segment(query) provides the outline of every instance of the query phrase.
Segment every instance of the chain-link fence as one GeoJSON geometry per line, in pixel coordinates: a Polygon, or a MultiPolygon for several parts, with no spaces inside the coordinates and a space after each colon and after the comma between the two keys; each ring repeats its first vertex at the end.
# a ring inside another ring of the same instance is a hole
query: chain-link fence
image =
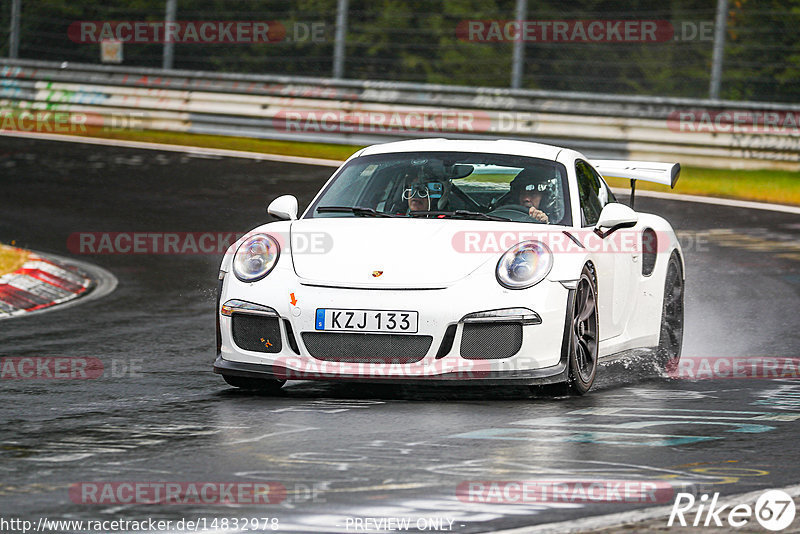
{"type": "MultiPolygon", "coordinates": [[[[108,0],[102,4],[83,0],[9,0],[3,3],[0,25],[0,55],[11,55],[12,12],[18,4],[18,58],[91,63],[101,62],[101,41],[107,41],[105,58],[131,66],[165,67],[165,50],[173,56],[166,65],[178,69],[328,77],[337,74],[344,78],[571,91],[708,98],[711,75],[718,0],[609,1],[583,0],[566,5],[561,1],[487,0],[298,0],[291,2],[265,0],[108,0]],[[165,20],[174,22],[171,33],[166,32],[165,20]],[[173,1],[174,16],[167,13],[173,1]]],[[[724,37],[719,97],[723,99],[792,102],[800,98],[800,0],[732,0],[723,4],[724,37]]]]}

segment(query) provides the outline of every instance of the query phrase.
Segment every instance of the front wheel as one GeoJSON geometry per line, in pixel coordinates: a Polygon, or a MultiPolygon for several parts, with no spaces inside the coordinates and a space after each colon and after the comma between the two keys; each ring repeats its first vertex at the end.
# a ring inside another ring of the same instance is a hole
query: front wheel
{"type": "Polygon", "coordinates": [[[568,300],[569,311],[566,336],[564,341],[567,345],[568,357],[568,381],[559,383],[531,386],[531,390],[536,396],[543,395],[549,396],[582,395],[587,393],[594,383],[598,362],[598,307],[595,272],[590,265],[585,265],[571,301],[568,300]]]}
{"type": "Polygon", "coordinates": [[[598,306],[595,273],[591,266],[587,265],[583,270],[577,286],[570,319],[569,332],[569,388],[572,393],[582,395],[588,392],[594,382],[598,364],[598,306]]]}
{"type": "Polygon", "coordinates": [[[271,379],[264,379],[236,376],[223,374],[222,377],[231,386],[245,390],[251,391],[255,391],[263,393],[277,393],[285,383],[285,380],[271,379]]]}
{"type": "Polygon", "coordinates": [[[657,352],[659,365],[668,370],[675,369],[680,359],[684,326],[684,286],[681,265],[677,255],[673,253],[669,260],[665,281],[665,285],[659,341],[657,352]]]}

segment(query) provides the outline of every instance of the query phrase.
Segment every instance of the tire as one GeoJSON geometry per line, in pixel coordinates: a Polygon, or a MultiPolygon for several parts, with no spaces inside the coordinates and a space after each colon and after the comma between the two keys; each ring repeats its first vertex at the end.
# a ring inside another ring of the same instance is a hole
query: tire
{"type": "Polygon", "coordinates": [[[264,379],[227,375],[223,374],[222,377],[231,386],[245,390],[266,393],[277,393],[285,383],[285,380],[269,379],[264,379]]]}
{"type": "Polygon", "coordinates": [[[657,359],[661,368],[668,371],[677,367],[681,354],[684,325],[684,285],[681,264],[677,254],[673,253],[670,257],[665,278],[665,284],[659,340],[657,351],[657,359]]]}
{"type": "Polygon", "coordinates": [[[569,375],[568,386],[570,394],[583,395],[589,391],[595,380],[598,364],[598,331],[599,327],[597,289],[597,284],[594,269],[589,265],[585,265],[576,289],[570,316],[569,334],[568,338],[569,348],[569,375]]]}
{"type": "Polygon", "coordinates": [[[531,390],[534,395],[560,396],[571,395],[585,395],[594,384],[598,363],[598,307],[595,272],[589,264],[583,269],[574,294],[568,304],[571,308],[567,320],[565,341],[568,345],[568,382],[531,386],[531,390]]]}

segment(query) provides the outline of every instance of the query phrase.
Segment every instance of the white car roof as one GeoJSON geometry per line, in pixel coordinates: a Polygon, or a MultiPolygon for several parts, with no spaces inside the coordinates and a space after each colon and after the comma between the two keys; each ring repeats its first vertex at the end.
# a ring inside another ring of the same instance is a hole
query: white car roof
{"type": "Polygon", "coordinates": [[[563,148],[544,144],[522,141],[502,139],[498,140],[456,140],[440,138],[428,138],[393,142],[369,146],[361,151],[358,156],[390,153],[413,152],[429,152],[434,151],[490,153],[534,157],[549,160],[555,160],[558,154],[563,148]]]}

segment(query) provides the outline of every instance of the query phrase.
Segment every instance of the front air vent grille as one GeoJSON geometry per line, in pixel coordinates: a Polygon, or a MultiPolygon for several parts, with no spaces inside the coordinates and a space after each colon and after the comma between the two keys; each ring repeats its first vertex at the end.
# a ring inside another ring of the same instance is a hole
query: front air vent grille
{"type": "Polygon", "coordinates": [[[269,317],[239,313],[233,313],[232,318],[232,328],[233,340],[238,347],[245,350],[266,353],[280,353],[282,346],[279,319],[275,317],[269,317]]]}
{"type": "Polygon", "coordinates": [[[424,358],[431,346],[433,340],[432,336],[384,334],[303,332],[302,337],[304,344],[310,355],[319,360],[358,363],[393,363],[402,364],[418,362],[424,358]]]}
{"type": "Polygon", "coordinates": [[[472,360],[481,359],[499,359],[512,357],[519,351],[522,345],[522,324],[518,322],[511,322],[507,323],[468,323],[464,324],[461,342],[460,353],[463,358],[472,360]]]}

